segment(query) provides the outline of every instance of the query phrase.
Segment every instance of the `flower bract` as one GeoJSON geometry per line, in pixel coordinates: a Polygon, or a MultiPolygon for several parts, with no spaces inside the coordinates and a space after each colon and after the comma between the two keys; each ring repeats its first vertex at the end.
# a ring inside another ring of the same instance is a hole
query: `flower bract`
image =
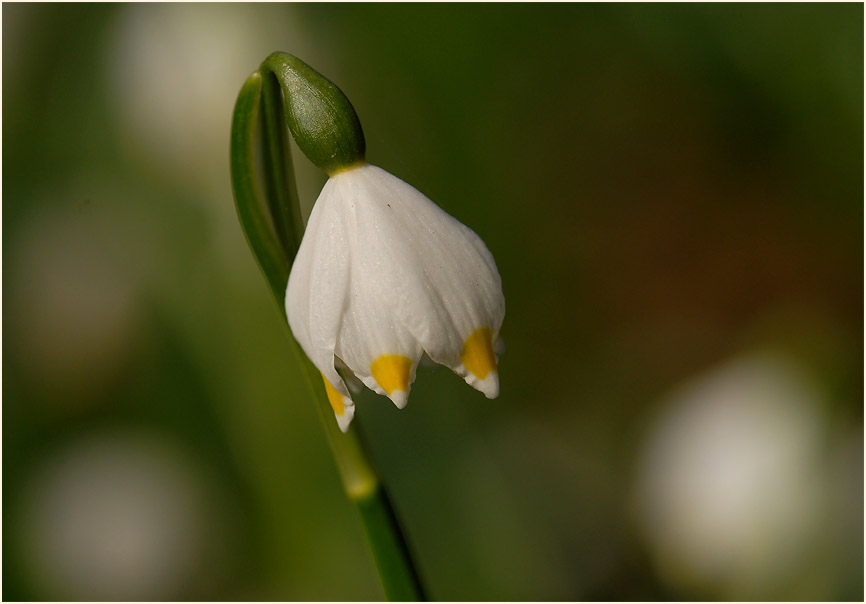
{"type": "Polygon", "coordinates": [[[491,399],[500,392],[495,351],[505,311],[501,280],[493,258],[481,238],[410,185],[378,167],[363,163],[331,175],[315,204],[289,278],[285,303],[288,321],[296,339],[323,376],[327,393],[341,429],[345,432],[354,415],[354,402],[339,370],[348,371],[370,389],[389,397],[399,409],[405,406],[422,354],[449,368],[491,399]]]}

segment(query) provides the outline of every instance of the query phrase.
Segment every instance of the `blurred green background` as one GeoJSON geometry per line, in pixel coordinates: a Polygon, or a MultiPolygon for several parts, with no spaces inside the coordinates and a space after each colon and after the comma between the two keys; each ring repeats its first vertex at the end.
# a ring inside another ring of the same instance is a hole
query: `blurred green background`
{"type": "MultiPolygon", "coordinates": [[[[405,411],[369,392],[360,398],[358,415],[406,530],[431,597],[439,600],[863,599],[863,6],[859,4],[685,5],[377,5],[101,5],[3,4],[3,599],[139,599],[369,600],[383,597],[358,521],[343,495],[316,410],[301,378],[277,311],[235,218],[228,173],[228,139],[234,99],[246,77],[274,49],[294,53],[338,84],[352,100],[366,131],[369,159],[414,185],[482,236],[498,261],[507,302],[499,399],[489,402],[447,370],[421,369],[405,411]]],[[[310,208],[326,177],[295,154],[300,195],[310,208]]]]}

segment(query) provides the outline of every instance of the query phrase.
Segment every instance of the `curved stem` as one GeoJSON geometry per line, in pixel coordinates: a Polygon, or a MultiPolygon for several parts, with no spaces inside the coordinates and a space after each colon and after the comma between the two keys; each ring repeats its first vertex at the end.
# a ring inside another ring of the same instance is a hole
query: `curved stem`
{"type": "Polygon", "coordinates": [[[265,185],[270,208],[273,215],[277,236],[282,244],[289,259],[295,259],[303,234],[305,225],[301,214],[299,200],[293,176],[294,173],[286,128],[282,118],[282,99],[280,86],[274,74],[266,71],[263,75],[262,114],[263,161],[265,185]]]}
{"type": "Polygon", "coordinates": [[[255,139],[262,94],[262,75],[256,71],[245,82],[236,101],[232,125],[230,159],[231,178],[237,215],[246,239],[275,299],[285,319],[285,310],[279,302],[284,293],[289,274],[291,261],[277,236],[272,216],[258,183],[255,139]]]}
{"type": "MultiPolygon", "coordinates": [[[[281,91],[274,72],[263,67],[264,73],[256,72],[249,77],[239,93],[233,118],[230,155],[232,184],[238,216],[249,245],[266,279],[284,320],[286,316],[283,302],[291,264],[297,252],[304,230],[294,179],[285,124],[283,120],[281,91]],[[261,131],[261,145],[257,154],[257,129],[261,131]],[[264,188],[258,185],[260,179],[264,181],[264,188]]],[[[424,599],[419,577],[391,503],[365,446],[357,423],[344,435],[338,428],[320,374],[295,341],[295,348],[309,387],[317,403],[345,492],[359,513],[365,533],[386,597],[390,600],[411,601],[424,599]]]]}

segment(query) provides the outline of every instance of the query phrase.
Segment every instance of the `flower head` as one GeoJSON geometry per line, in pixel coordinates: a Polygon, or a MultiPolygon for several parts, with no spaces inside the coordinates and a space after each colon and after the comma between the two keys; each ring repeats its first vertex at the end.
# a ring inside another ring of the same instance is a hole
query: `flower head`
{"type": "Polygon", "coordinates": [[[285,302],[288,321],[296,339],[323,376],[330,401],[341,429],[345,432],[354,415],[354,403],[339,369],[346,369],[371,389],[390,398],[398,408],[404,407],[422,354],[451,369],[489,398],[495,398],[499,391],[497,363],[494,351],[505,310],[501,281],[493,258],[481,238],[410,185],[375,166],[362,162],[331,175],[315,204],[289,278],[285,302]]]}

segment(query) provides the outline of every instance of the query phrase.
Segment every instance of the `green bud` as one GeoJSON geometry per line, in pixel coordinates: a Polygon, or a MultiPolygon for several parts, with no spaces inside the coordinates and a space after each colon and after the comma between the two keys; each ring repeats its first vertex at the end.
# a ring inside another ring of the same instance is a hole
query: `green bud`
{"type": "Polygon", "coordinates": [[[275,77],[282,91],[285,116],[289,129],[298,146],[312,163],[329,174],[333,174],[364,161],[365,141],[359,119],[349,100],[337,86],[296,57],[284,52],[275,52],[268,56],[262,64],[261,70],[265,77],[275,77]]]}

